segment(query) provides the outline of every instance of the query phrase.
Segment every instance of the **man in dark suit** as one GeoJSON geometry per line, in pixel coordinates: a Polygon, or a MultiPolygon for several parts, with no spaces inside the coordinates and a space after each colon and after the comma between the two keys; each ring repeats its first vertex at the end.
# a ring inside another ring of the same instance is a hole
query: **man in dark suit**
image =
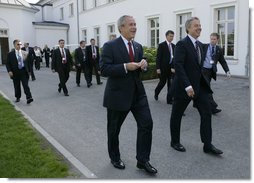
{"type": "Polygon", "coordinates": [[[172,42],[174,37],[174,32],[171,30],[170,30],[166,32],[166,41],[163,42],[159,44],[157,51],[156,63],[157,73],[159,76],[160,81],[155,89],[155,94],[154,96],[155,100],[158,100],[158,96],[162,89],[165,85],[167,82],[167,104],[172,104],[172,94],[170,91],[172,75],[171,69],[173,64],[173,55],[175,46],[172,42]]]}
{"type": "Polygon", "coordinates": [[[19,102],[21,97],[21,88],[20,83],[22,83],[22,84],[27,101],[27,104],[33,102],[33,99],[28,85],[30,70],[29,64],[27,58],[28,60],[28,53],[20,49],[22,44],[21,44],[20,40],[17,39],[13,41],[14,46],[14,50],[8,53],[7,58],[6,66],[8,73],[10,77],[13,81],[15,93],[16,101],[14,102],[19,102]]]}
{"type": "Polygon", "coordinates": [[[73,64],[72,58],[69,49],[65,48],[64,49],[65,41],[62,39],[60,39],[59,42],[59,47],[53,51],[52,60],[52,68],[51,66],[53,73],[58,71],[58,74],[60,82],[58,85],[58,91],[60,94],[61,90],[62,88],[65,96],[69,96],[68,91],[66,85],[67,80],[68,82],[70,69],[73,64]]]}
{"type": "Polygon", "coordinates": [[[175,93],[170,122],[171,136],[171,145],[175,150],[184,152],[186,150],[180,142],[180,132],[181,120],[184,112],[191,100],[193,100],[196,105],[201,118],[200,132],[201,140],[204,143],[203,150],[206,153],[211,153],[217,155],[224,153],[212,145],[212,137],[211,114],[211,106],[209,102],[208,96],[212,91],[209,83],[206,79],[202,72],[202,67],[205,56],[204,52],[202,48],[202,44],[197,40],[201,33],[201,29],[200,20],[196,17],[192,17],[186,21],[185,25],[186,31],[188,35],[177,43],[175,49],[175,70],[176,74],[175,81],[175,93]]]}
{"type": "MultiPolygon", "coordinates": [[[[206,54],[205,60],[203,66],[202,71],[204,75],[209,82],[210,85],[212,77],[215,81],[216,79],[217,67],[217,63],[219,62],[227,75],[228,79],[229,78],[231,77],[230,73],[229,68],[225,59],[223,53],[221,49],[217,44],[219,39],[219,35],[216,33],[212,33],[210,36],[210,44],[204,44],[204,51],[206,54]]],[[[218,109],[217,106],[218,106],[216,102],[214,101],[213,96],[212,94],[209,94],[209,98],[211,105],[212,114],[215,114],[221,112],[221,109],[218,109]]]]}
{"type": "Polygon", "coordinates": [[[139,75],[142,70],[146,70],[147,64],[146,60],[142,59],[143,55],[143,49],[141,45],[133,40],[136,33],[136,24],[134,18],[131,16],[125,15],[120,17],[117,23],[119,31],[121,35],[120,37],[108,42],[104,44],[101,62],[101,69],[102,75],[108,77],[107,83],[105,89],[103,106],[107,108],[107,118],[108,148],[109,155],[111,162],[115,168],[123,169],[126,167],[120,157],[119,142],[119,135],[121,126],[129,112],[131,111],[136,120],[138,129],[136,150],[137,168],[146,170],[149,174],[154,174],[158,171],[149,163],[151,150],[153,121],[151,115],[145,90],[139,75]]]}
{"type": "Polygon", "coordinates": [[[92,38],[90,41],[91,45],[87,46],[86,49],[86,57],[88,62],[90,66],[89,79],[88,87],[90,87],[92,84],[92,76],[93,68],[95,73],[98,86],[99,85],[103,84],[102,83],[100,80],[100,72],[99,63],[100,57],[99,50],[98,46],[95,46],[95,39],[92,38]]]}
{"type": "Polygon", "coordinates": [[[90,81],[89,78],[90,77],[89,73],[90,71],[89,67],[90,67],[87,61],[86,56],[86,45],[84,40],[83,40],[81,41],[80,42],[80,47],[75,50],[75,57],[76,73],[76,83],[79,88],[80,86],[80,82],[81,72],[83,71],[85,79],[86,79],[87,85],[87,87],[90,81]]]}
{"type": "Polygon", "coordinates": [[[33,66],[35,59],[36,56],[35,55],[34,49],[31,47],[29,47],[29,43],[24,43],[24,47],[21,48],[22,50],[27,52],[28,54],[27,58],[30,74],[31,72],[31,77],[32,81],[36,80],[33,69],[33,66]]]}
{"type": "Polygon", "coordinates": [[[51,54],[50,50],[47,45],[48,44],[46,44],[43,49],[43,53],[45,58],[46,63],[46,67],[49,68],[49,62],[50,54],[51,54]]]}

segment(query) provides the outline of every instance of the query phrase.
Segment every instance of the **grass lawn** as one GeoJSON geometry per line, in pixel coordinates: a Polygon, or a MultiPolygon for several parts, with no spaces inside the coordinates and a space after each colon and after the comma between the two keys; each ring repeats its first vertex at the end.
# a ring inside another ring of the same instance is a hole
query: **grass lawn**
{"type": "Polygon", "coordinates": [[[62,157],[55,152],[50,146],[46,140],[41,137],[33,128],[20,112],[16,111],[9,101],[5,99],[0,95],[0,178],[64,178],[70,176],[67,163],[63,159],[62,157]]]}

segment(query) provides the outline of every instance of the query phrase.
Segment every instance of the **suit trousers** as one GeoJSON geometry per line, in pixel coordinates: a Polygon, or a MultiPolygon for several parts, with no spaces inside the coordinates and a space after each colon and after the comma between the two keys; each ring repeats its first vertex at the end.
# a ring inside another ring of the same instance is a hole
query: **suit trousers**
{"type": "Polygon", "coordinates": [[[87,66],[85,62],[82,62],[80,67],[76,67],[76,83],[79,84],[80,84],[80,82],[81,72],[83,71],[85,79],[88,85],[89,81],[90,83],[89,77],[90,79],[90,74],[89,76],[90,70],[88,64],[87,66]]]}
{"type": "Polygon", "coordinates": [[[58,74],[60,82],[58,86],[60,87],[58,88],[62,88],[64,93],[67,94],[68,92],[66,85],[67,80],[68,82],[69,76],[69,68],[68,70],[67,66],[63,66],[62,69],[59,69],[58,74]]]}
{"type": "MultiPolygon", "coordinates": [[[[194,100],[194,102],[196,105],[201,118],[200,131],[201,141],[205,144],[210,145],[212,141],[212,137],[211,116],[211,106],[208,97],[209,93],[205,87],[201,84],[199,94],[194,100]]],[[[176,97],[173,104],[170,122],[171,138],[171,142],[174,143],[180,143],[180,133],[181,123],[182,117],[184,112],[191,100],[191,98],[176,97]]]]}
{"type": "Polygon", "coordinates": [[[99,70],[99,65],[97,61],[93,59],[90,61],[90,66],[89,79],[89,83],[93,82],[92,81],[92,74],[93,70],[94,70],[96,77],[97,83],[98,85],[101,81],[100,80],[100,74],[99,76],[98,72],[100,69],[99,70]]]}
{"type": "Polygon", "coordinates": [[[107,122],[108,144],[108,150],[110,159],[114,161],[118,161],[120,159],[119,140],[119,135],[121,127],[125,119],[129,112],[130,111],[131,111],[136,121],[138,130],[137,134],[136,149],[136,158],[138,161],[145,162],[149,161],[150,157],[151,148],[152,140],[152,133],[153,123],[148,103],[147,98],[147,97],[143,95],[144,96],[133,97],[135,98],[132,105],[130,110],[126,111],[120,111],[112,110],[108,108],[107,111],[107,116],[108,124],[107,122]]]}
{"type": "Polygon", "coordinates": [[[17,71],[17,73],[15,73],[15,77],[13,77],[14,89],[15,93],[15,97],[19,99],[20,97],[21,99],[21,88],[20,84],[21,82],[24,90],[25,96],[26,94],[26,99],[32,98],[32,97],[29,86],[28,85],[29,76],[26,70],[25,69],[25,68],[22,69],[17,71]]]}
{"type": "MultiPolygon", "coordinates": [[[[212,71],[213,73],[212,69],[209,69],[203,68],[202,71],[203,74],[205,78],[206,78],[209,83],[209,85],[211,85],[210,82],[211,84],[212,75],[212,71]]],[[[212,111],[214,111],[217,107],[219,105],[215,102],[212,94],[209,94],[209,99],[211,106],[212,111]]]]}
{"type": "Polygon", "coordinates": [[[167,102],[172,101],[172,95],[170,87],[171,89],[171,74],[170,74],[166,72],[162,72],[159,76],[159,82],[155,89],[155,94],[157,97],[167,82],[167,102]]]}

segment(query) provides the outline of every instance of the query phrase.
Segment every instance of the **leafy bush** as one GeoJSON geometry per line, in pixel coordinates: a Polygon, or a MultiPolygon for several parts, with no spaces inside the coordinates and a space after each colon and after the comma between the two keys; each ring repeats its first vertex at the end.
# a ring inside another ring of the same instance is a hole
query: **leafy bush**
{"type": "Polygon", "coordinates": [[[143,49],[143,53],[144,51],[143,56],[146,57],[147,60],[149,64],[152,63],[156,63],[156,59],[157,49],[155,48],[149,48],[144,46],[143,49]]]}

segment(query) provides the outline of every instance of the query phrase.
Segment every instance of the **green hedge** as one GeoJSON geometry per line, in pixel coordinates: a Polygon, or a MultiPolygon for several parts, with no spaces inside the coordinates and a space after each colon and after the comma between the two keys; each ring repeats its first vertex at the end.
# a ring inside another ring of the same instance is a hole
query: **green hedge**
{"type": "Polygon", "coordinates": [[[154,79],[158,78],[158,76],[156,72],[156,63],[149,63],[148,68],[149,69],[145,72],[142,72],[141,75],[141,79],[143,80],[147,80],[154,79]]]}

